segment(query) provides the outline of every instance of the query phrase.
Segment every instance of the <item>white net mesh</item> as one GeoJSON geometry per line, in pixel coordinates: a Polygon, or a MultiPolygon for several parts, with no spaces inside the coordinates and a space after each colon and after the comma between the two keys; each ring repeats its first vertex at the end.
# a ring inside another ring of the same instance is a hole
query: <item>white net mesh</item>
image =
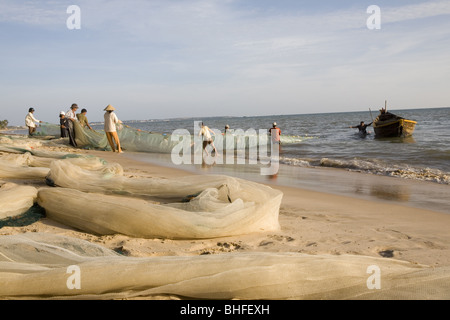
{"type": "MultiPolygon", "coordinates": [[[[186,129],[179,129],[185,133],[179,134],[174,132],[170,134],[154,132],[150,132],[123,125],[117,132],[121,145],[126,151],[142,152],[171,153],[175,146],[179,146],[186,138],[192,153],[201,152],[202,145],[201,141],[201,137],[195,136],[186,129]],[[195,144],[195,138],[199,139],[195,144]]],[[[249,129],[246,131],[240,129],[234,130],[224,135],[219,131],[213,136],[214,144],[218,151],[228,150],[240,150],[257,149],[258,146],[270,144],[270,140],[267,130],[259,131],[249,129]]],[[[92,130],[81,127],[79,123],[75,121],[74,126],[75,136],[78,147],[89,149],[111,150],[107,140],[106,135],[103,130],[92,130]]],[[[50,136],[59,137],[59,126],[47,123],[41,125],[39,133],[42,137],[50,136]]],[[[298,143],[310,139],[312,139],[308,137],[281,135],[281,143],[285,144],[298,143]]],[[[66,137],[66,144],[68,140],[66,137]]]]}
{"type": "Polygon", "coordinates": [[[194,238],[208,238],[277,230],[279,229],[278,216],[282,193],[269,187],[243,180],[224,176],[191,176],[174,179],[150,178],[130,178],[123,176],[120,165],[105,165],[94,170],[87,170],[83,163],[88,160],[83,158],[78,159],[53,160],[48,178],[56,185],[65,188],[43,189],[39,191],[38,203],[46,210],[48,217],[80,229],[101,234],[121,233],[138,237],[159,237],[179,239],[194,238]],[[105,192],[144,198],[140,199],[100,194],[105,192]]]}
{"type": "Polygon", "coordinates": [[[7,183],[1,184],[0,182],[0,220],[5,218],[12,217],[23,214],[31,207],[32,207],[37,198],[38,191],[35,187],[29,186],[22,186],[12,183],[7,183]]]}
{"type": "Polygon", "coordinates": [[[449,297],[449,270],[445,268],[431,268],[389,259],[349,255],[308,255],[296,253],[247,253],[211,255],[207,256],[134,258],[121,256],[112,251],[82,240],[56,235],[35,233],[0,237],[0,298],[115,299],[139,297],[172,296],[200,299],[361,299],[370,298],[391,299],[449,297]],[[369,266],[377,266],[381,271],[381,288],[369,289],[370,275],[367,271],[369,266]]]}
{"type": "Polygon", "coordinates": [[[49,168],[35,167],[29,167],[26,165],[17,164],[9,160],[4,160],[0,159],[0,178],[7,179],[44,179],[49,172],[49,168]]]}

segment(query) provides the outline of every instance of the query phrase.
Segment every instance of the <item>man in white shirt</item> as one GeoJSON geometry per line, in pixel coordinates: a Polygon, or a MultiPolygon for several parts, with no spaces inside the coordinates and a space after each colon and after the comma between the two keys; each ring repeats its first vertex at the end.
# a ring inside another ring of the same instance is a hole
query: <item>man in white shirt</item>
{"type": "Polygon", "coordinates": [[[36,123],[41,123],[43,122],[35,118],[33,114],[35,110],[33,109],[35,108],[29,108],[29,111],[25,119],[25,123],[26,125],[29,129],[29,134],[31,137],[36,130],[36,123]]]}
{"type": "Polygon", "coordinates": [[[217,150],[213,142],[213,140],[211,134],[211,133],[215,135],[214,131],[212,130],[202,122],[201,125],[201,129],[199,132],[199,136],[200,134],[203,138],[203,149],[209,157],[209,154],[206,148],[209,144],[212,147],[216,154],[217,156],[217,150]]]}
{"type": "Polygon", "coordinates": [[[67,123],[68,127],[67,129],[69,138],[69,142],[73,147],[77,147],[77,143],[76,143],[75,139],[74,122],[77,121],[76,112],[78,108],[77,104],[72,104],[70,110],[66,112],[65,116],[68,120],[67,123]]]}

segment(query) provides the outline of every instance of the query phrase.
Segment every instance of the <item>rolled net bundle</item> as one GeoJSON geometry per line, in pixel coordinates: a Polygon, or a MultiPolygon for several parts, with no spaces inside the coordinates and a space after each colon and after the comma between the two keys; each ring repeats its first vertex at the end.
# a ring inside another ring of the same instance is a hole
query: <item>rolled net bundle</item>
{"type": "Polygon", "coordinates": [[[233,253],[183,257],[179,256],[139,258],[121,256],[113,251],[83,240],[58,235],[31,233],[26,235],[0,236],[0,298],[67,299],[101,299],[150,298],[163,296],[200,299],[403,299],[408,298],[425,299],[449,299],[448,287],[450,283],[449,268],[433,268],[391,259],[351,255],[308,255],[297,253],[233,253]],[[371,285],[376,284],[367,270],[372,266],[378,267],[381,272],[380,288],[374,289],[371,285]]]}
{"type": "Polygon", "coordinates": [[[18,165],[34,167],[44,167],[49,168],[51,163],[54,159],[52,158],[45,158],[33,156],[30,152],[24,152],[26,153],[16,154],[8,154],[2,155],[0,159],[6,161],[17,164],[18,165]]]}
{"type": "Polygon", "coordinates": [[[29,167],[25,165],[16,164],[12,162],[7,160],[2,160],[0,157],[0,178],[9,179],[44,179],[49,172],[49,168],[37,167],[29,167]]]}
{"type": "Polygon", "coordinates": [[[0,136],[0,151],[11,153],[19,153],[17,154],[28,152],[32,152],[33,149],[41,147],[43,145],[41,141],[36,140],[27,138],[28,137],[20,136],[16,137],[12,136],[0,136]]]}
{"type": "Polygon", "coordinates": [[[117,175],[122,176],[124,172],[122,166],[117,163],[110,163],[98,157],[74,157],[72,158],[68,158],[64,159],[65,162],[69,162],[74,166],[76,166],[88,171],[92,172],[96,172],[100,174],[107,175],[117,175]]]}
{"type": "MultiPolygon", "coordinates": [[[[105,163],[104,167],[93,170],[87,166],[87,160],[84,158],[79,158],[77,162],[67,159],[52,162],[48,178],[52,180],[57,186],[76,189],[82,191],[89,192],[129,194],[181,199],[187,196],[196,194],[210,187],[218,188],[223,185],[227,185],[228,189],[236,185],[237,179],[225,176],[207,176],[185,177],[174,179],[169,179],[153,177],[149,178],[129,178],[124,176],[122,167],[116,163],[105,163]]],[[[238,192],[246,192],[241,187],[238,192]]]]}
{"type": "MultiPolygon", "coordinates": [[[[38,194],[38,204],[45,209],[47,217],[78,229],[102,235],[119,233],[135,237],[150,238],[156,237],[178,239],[193,239],[210,238],[279,230],[278,215],[282,194],[272,189],[259,189],[255,186],[247,185],[235,180],[234,185],[222,185],[216,188],[208,187],[185,204],[179,202],[191,194],[186,189],[176,191],[171,194],[160,195],[161,198],[170,198],[179,195],[170,202],[161,204],[142,199],[82,192],[74,189],[58,188],[41,189],[38,194]],[[241,188],[247,188],[246,192],[240,193],[241,188]]],[[[177,181],[172,181],[172,189],[176,189],[177,181]]],[[[217,178],[213,178],[211,185],[217,185],[217,178]]],[[[169,183],[162,188],[170,189],[169,183]]],[[[195,179],[191,179],[191,183],[196,184],[195,179]]]]}
{"type": "Polygon", "coordinates": [[[64,144],[58,143],[59,140],[38,140],[24,136],[20,136],[18,137],[0,137],[0,151],[3,152],[19,154],[23,154],[28,152],[34,156],[45,158],[51,158],[55,159],[67,157],[68,152],[55,151],[43,149],[42,147],[68,147],[64,144]]]}
{"type": "Polygon", "coordinates": [[[87,155],[89,156],[54,151],[17,149],[6,150],[5,148],[4,153],[0,153],[0,178],[19,179],[38,179],[45,178],[49,172],[50,167],[52,162],[58,159],[66,159],[67,163],[72,163],[88,170],[98,170],[106,173],[111,172],[115,174],[123,174],[123,168],[118,164],[109,164],[104,160],[98,157],[87,155]]]}
{"type": "Polygon", "coordinates": [[[74,159],[56,160],[51,163],[50,173],[47,177],[54,185],[64,188],[44,189],[39,191],[38,204],[45,209],[48,217],[79,229],[100,234],[121,233],[137,237],[158,237],[179,239],[208,238],[265,231],[279,230],[278,216],[282,193],[267,186],[244,180],[225,176],[190,176],[174,179],[152,178],[129,178],[124,176],[119,164],[108,164],[95,170],[86,170],[85,158],[74,159]],[[130,196],[128,197],[106,195],[110,193],[130,196]]]}
{"type": "Polygon", "coordinates": [[[3,219],[20,215],[26,212],[30,208],[32,207],[37,198],[38,191],[35,187],[29,186],[22,186],[12,183],[5,183],[0,186],[0,220],[3,219]]]}

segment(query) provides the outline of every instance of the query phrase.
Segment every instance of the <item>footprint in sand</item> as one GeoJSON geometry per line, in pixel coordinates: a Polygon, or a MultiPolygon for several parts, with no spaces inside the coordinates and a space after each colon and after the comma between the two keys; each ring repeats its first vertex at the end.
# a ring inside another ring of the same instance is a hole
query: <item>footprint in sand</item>
{"type": "Polygon", "coordinates": [[[283,243],[290,242],[294,241],[295,239],[289,236],[279,235],[270,235],[266,236],[270,239],[267,240],[264,240],[259,243],[260,248],[262,246],[274,245],[276,241],[277,242],[283,243]]]}
{"type": "Polygon", "coordinates": [[[398,239],[403,239],[410,240],[413,238],[408,235],[396,230],[390,229],[379,228],[375,230],[379,232],[384,232],[388,234],[392,237],[398,239]]]}
{"type": "Polygon", "coordinates": [[[277,235],[270,235],[267,237],[276,241],[283,242],[291,242],[295,240],[295,239],[289,236],[277,235]]]}
{"type": "Polygon", "coordinates": [[[218,242],[215,247],[207,249],[201,251],[200,255],[204,255],[211,254],[227,252],[232,252],[241,249],[242,247],[239,243],[229,242],[218,242]]]}

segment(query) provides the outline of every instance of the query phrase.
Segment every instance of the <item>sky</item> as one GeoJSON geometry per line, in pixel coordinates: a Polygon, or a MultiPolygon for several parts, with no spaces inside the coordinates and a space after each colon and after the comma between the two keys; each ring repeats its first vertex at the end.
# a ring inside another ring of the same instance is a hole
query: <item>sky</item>
{"type": "Polygon", "coordinates": [[[100,0],[40,1],[0,0],[0,120],[7,119],[11,125],[23,125],[29,107],[34,107],[36,119],[57,124],[59,112],[68,110],[73,102],[88,110],[88,118],[91,122],[102,121],[105,107],[110,104],[116,107],[116,113],[121,120],[138,120],[194,117],[279,115],[377,110],[388,100],[388,109],[402,109],[450,107],[450,0],[409,1],[399,0],[341,0],[309,1],[291,0],[100,0]],[[380,7],[379,20],[374,20],[376,12],[367,10],[372,4],[380,7]],[[73,16],[77,12],[67,9],[73,5],[79,7],[79,16],[73,16]],[[380,20],[379,30],[370,26],[380,20]],[[71,28],[79,22],[80,29],[71,28]]]}

